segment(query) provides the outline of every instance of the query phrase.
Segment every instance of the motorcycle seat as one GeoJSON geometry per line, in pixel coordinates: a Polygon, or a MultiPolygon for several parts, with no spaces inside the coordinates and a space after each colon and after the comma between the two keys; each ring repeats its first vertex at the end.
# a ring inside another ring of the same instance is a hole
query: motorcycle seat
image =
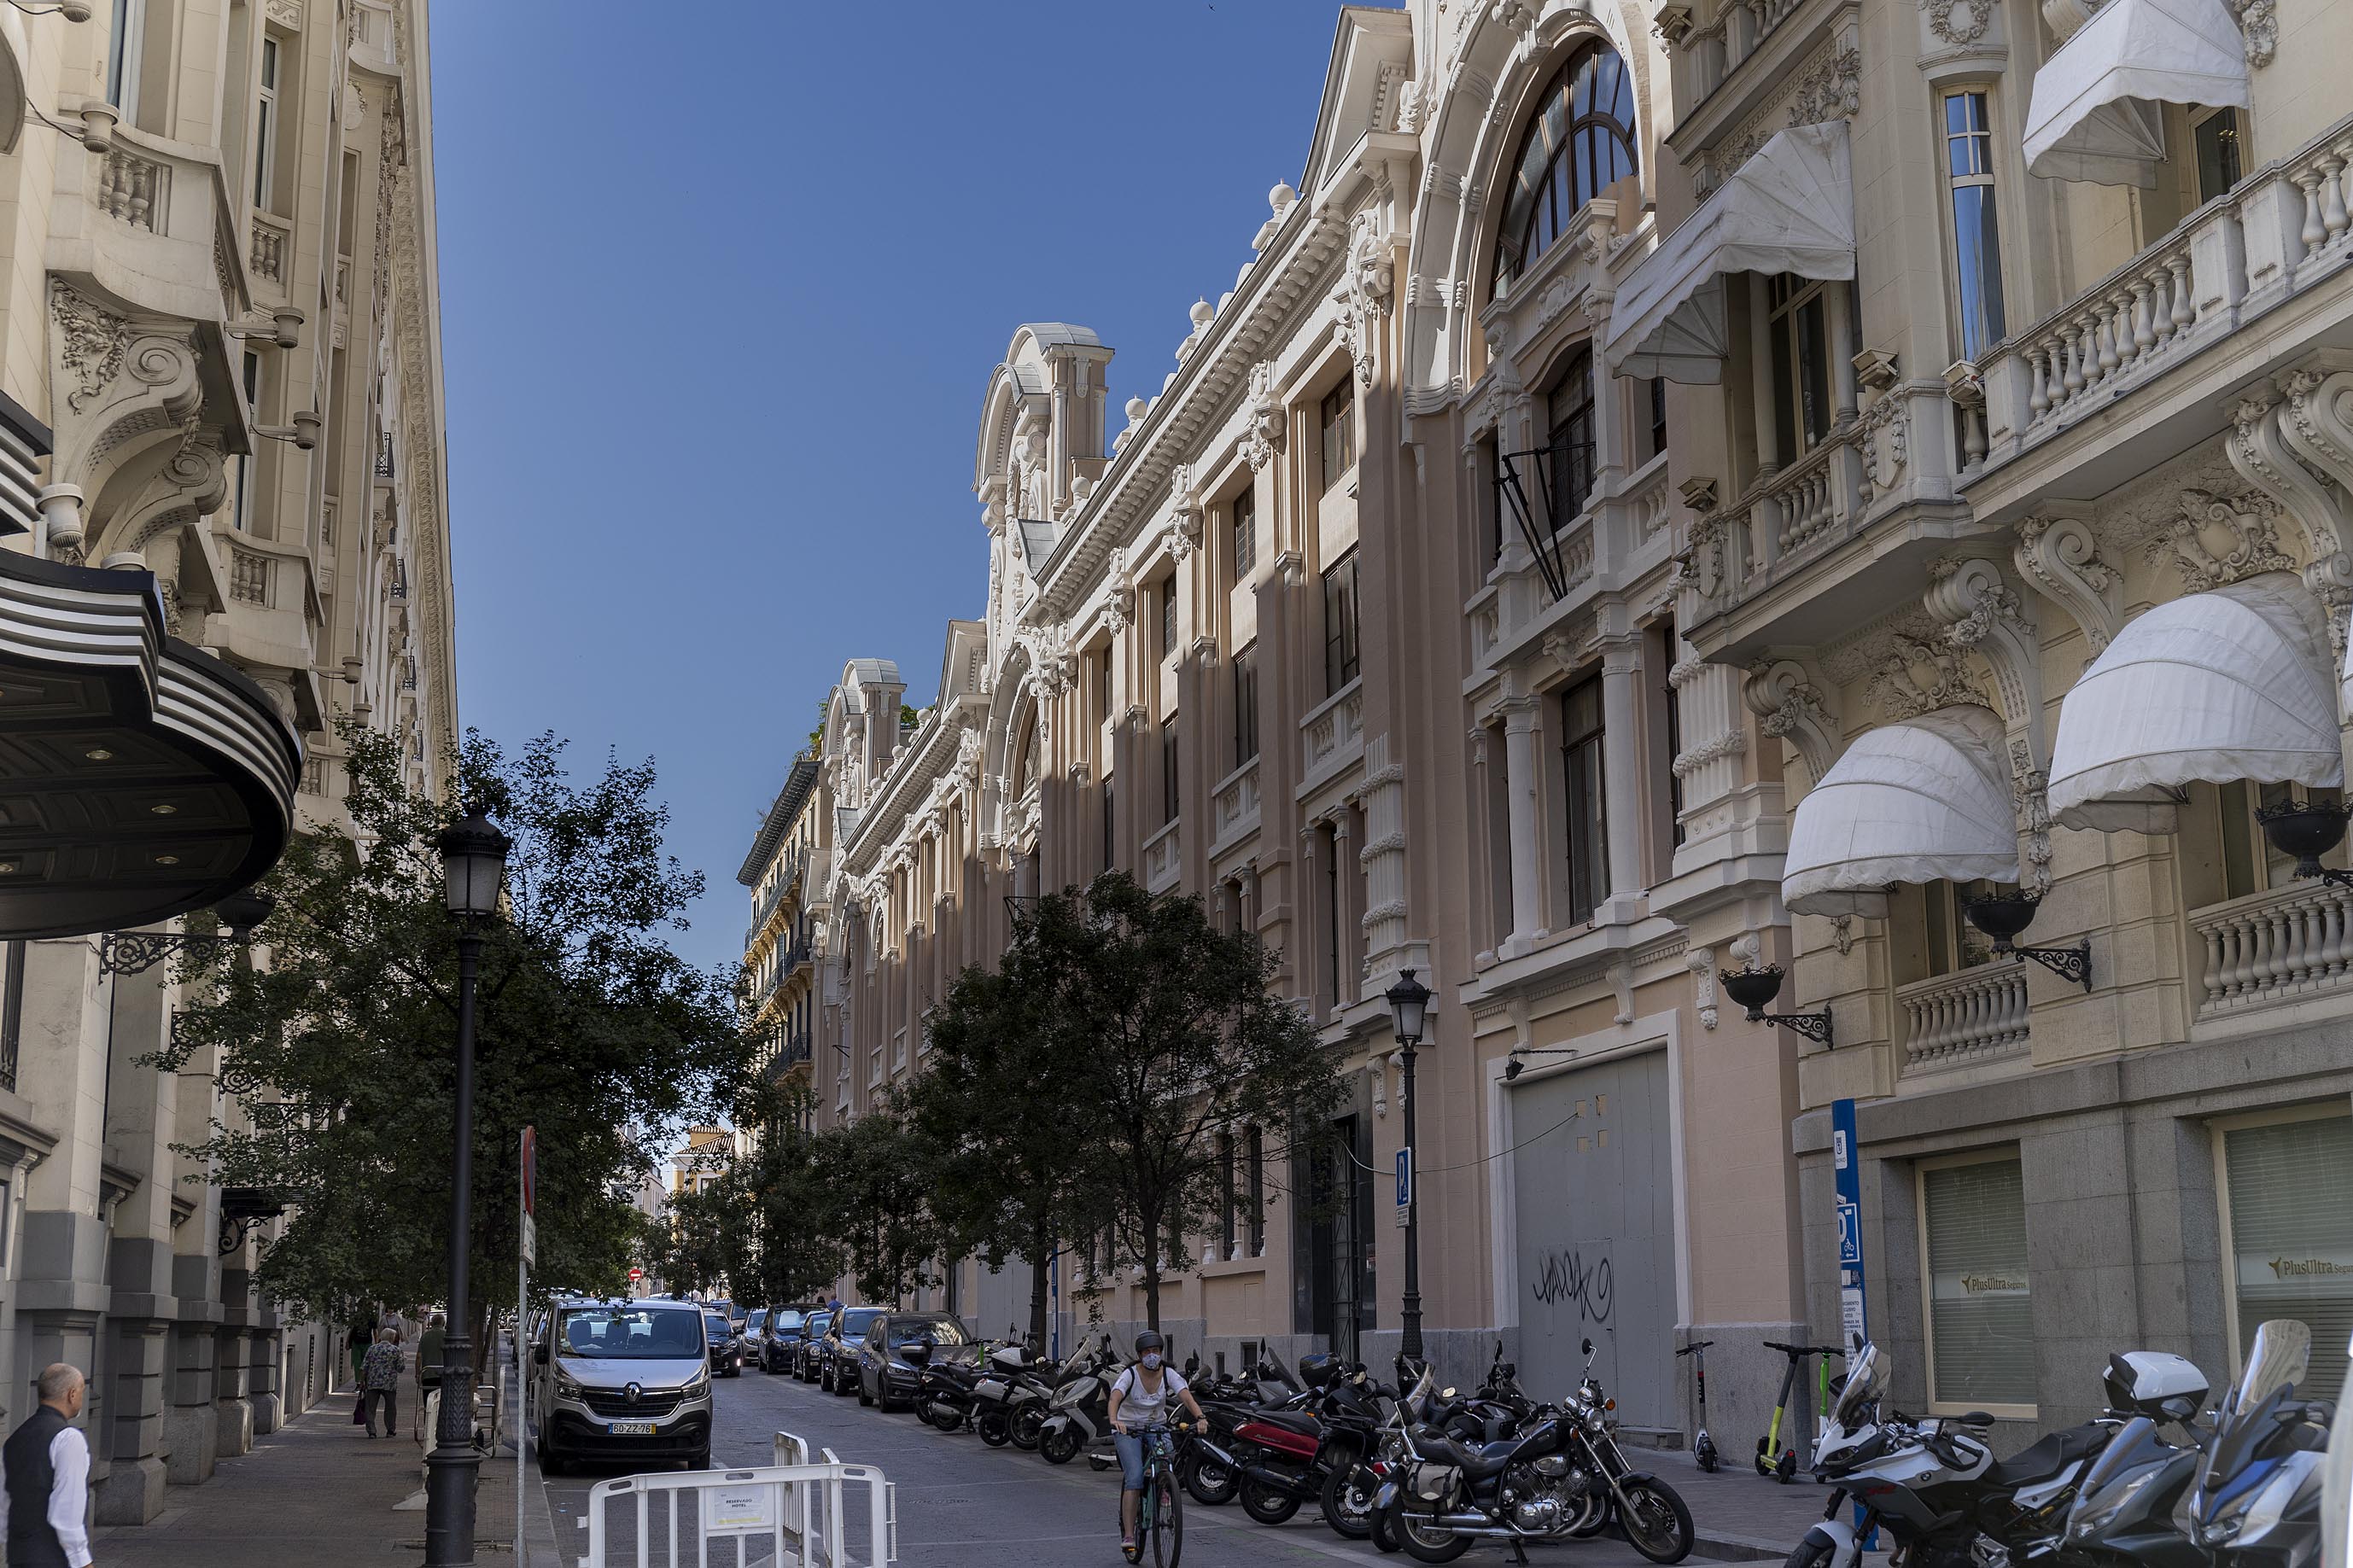
{"type": "Polygon", "coordinates": [[[1996,1486],[2017,1487],[2050,1479],[2066,1466],[2091,1454],[2101,1446],[2104,1431],[2096,1426],[2079,1426],[2050,1434],[2021,1452],[1998,1463],[1988,1472],[1988,1480],[1996,1486]]]}
{"type": "Polygon", "coordinates": [[[1319,1417],[1303,1411],[1293,1411],[1269,1408],[1253,1411],[1243,1416],[1243,1420],[1311,1435],[1320,1434],[1323,1424],[1319,1417]]]}
{"type": "Polygon", "coordinates": [[[1482,1448],[1475,1448],[1448,1437],[1441,1446],[1449,1460],[1462,1471],[1466,1479],[1474,1482],[1491,1478],[1504,1470],[1509,1463],[1509,1453],[1515,1445],[1509,1443],[1489,1445],[1482,1448]]]}

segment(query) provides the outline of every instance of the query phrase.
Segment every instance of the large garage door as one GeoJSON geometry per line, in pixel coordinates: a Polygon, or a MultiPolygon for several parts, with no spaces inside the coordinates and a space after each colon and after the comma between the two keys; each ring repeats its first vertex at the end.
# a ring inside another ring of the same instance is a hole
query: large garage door
{"type": "Polygon", "coordinates": [[[1594,1371],[1619,1403],[1618,1417],[1630,1427],[1678,1427],[1672,1353],[1678,1316],[1667,1062],[1662,1049],[1537,1080],[1512,1091],[1513,1142],[1529,1141],[1513,1155],[1517,1230],[1522,1383],[1539,1399],[1560,1399],[1581,1376],[1580,1340],[1590,1336],[1597,1347],[1594,1371]]]}

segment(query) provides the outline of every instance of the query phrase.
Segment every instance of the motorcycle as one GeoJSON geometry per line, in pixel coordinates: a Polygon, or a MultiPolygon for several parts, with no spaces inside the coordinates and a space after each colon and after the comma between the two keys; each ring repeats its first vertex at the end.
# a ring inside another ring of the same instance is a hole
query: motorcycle
{"type": "Polygon", "coordinates": [[[1091,1352],[1088,1342],[1082,1340],[1071,1355],[1060,1363],[1043,1361],[1014,1376],[1008,1395],[1008,1439],[1012,1446],[1025,1451],[1037,1451],[1044,1424],[1051,1413],[1053,1401],[1063,1384],[1112,1363],[1108,1334],[1098,1336],[1091,1352]]]}
{"type": "Polygon", "coordinates": [[[2271,1568],[2306,1568],[2321,1561],[2320,1503],[2329,1409],[2295,1397],[2295,1386],[2307,1376],[2311,1331],[2301,1321],[2275,1320],[2259,1325],[2240,1381],[2218,1408],[2211,1439],[2205,1445],[2187,1511],[2191,1541],[2201,1549],[2271,1568]]]}
{"type": "Polygon", "coordinates": [[[1815,1447],[1812,1467],[1817,1480],[1834,1487],[1825,1513],[1787,1560],[1786,1568],[1857,1568],[1862,1539],[1875,1523],[1884,1525],[1903,1552],[1906,1568],[2002,1568],[2046,1554],[2055,1547],[2088,1469],[2124,1423],[2111,1415],[2051,1434],[2009,1460],[1997,1461],[1983,1436],[1993,1417],[1983,1413],[1912,1420],[1881,1410],[1887,1369],[1883,1353],[1866,1342],[1853,1355],[1815,1447]],[[1845,1516],[1850,1498],[1862,1506],[1860,1523],[1845,1516]]]}
{"type": "Polygon", "coordinates": [[[1285,1402],[1250,1413],[1235,1428],[1231,1454],[1240,1479],[1239,1496],[1245,1512],[1256,1522],[1276,1526],[1288,1521],[1303,1502],[1320,1497],[1323,1478],[1315,1464],[1324,1441],[1324,1420],[1315,1408],[1337,1367],[1330,1356],[1320,1353],[1301,1357],[1298,1379],[1293,1379],[1277,1358],[1269,1355],[1259,1369],[1261,1384],[1271,1381],[1295,1387],[1303,1378],[1305,1385],[1285,1402]]]}
{"type": "Polygon", "coordinates": [[[1039,1430],[1038,1451],[1050,1463],[1063,1465],[1107,1437],[1110,1428],[1108,1408],[1111,1380],[1109,1373],[1116,1359],[1109,1355],[1107,1338],[1103,1351],[1060,1384],[1051,1396],[1050,1408],[1039,1430]]]}
{"type": "Polygon", "coordinates": [[[970,1389],[969,1417],[985,1444],[993,1447],[1003,1447],[1012,1441],[1015,1389],[1023,1374],[1035,1369],[1036,1361],[1024,1344],[1008,1339],[1005,1344],[986,1352],[970,1389]]]}
{"type": "Polygon", "coordinates": [[[981,1374],[977,1360],[981,1346],[942,1347],[927,1340],[913,1349],[922,1351],[922,1369],[914,1406],[920,1421],[943,1432],[955,1432],[973,1420],[976,1405],[976,1387],[981,1374]]]}
{"type": "Polygon", "coordinates": [[[1552,1541],[1592,1533],[1613,1518],[1639,1553],[1655,1563],[1675,1563],[1690,1553],[1695,1531],[1687,1508],[1672,1489],[1654,1475],[1632,1469],[1617,1445],[1609,1413],[1615,1406],[1588,1371],[1596,1349],[1589,1338],[1582,1342],[1588,1372],[1570,1399],[1557,1410],[1536,1406],[1514,1437],[1473,1447],[1430,1426],[1404,1428],[1402,1474],[1382,1485],[1374,1501],[1406,1552],[1420,1563],[1450,1563],[1480,1541],[1552,1541]]]}
{"type": "Polygon", "coordinates": [[[2189,1424],[2199,1414],[2210,1388],[2201,1372],[2183,1358],[2160,1352],[2131,1352],[2112,1356],[2104,1380],[2112,1413],[2126,1419],[2084,1475],[2063,1529],[2063,1551],[2069,1562],[2105,1564],[2137,1564],[2150,1568],[2203,1568],[2208,1556],[2176,1529],[2173,1520],[2200,1467],[2201,1443],[2189,1424]],[[2187,1439],[2180,1444],[2166,1441],[2161,1429],[2168,1424],[2180,1428],[2187,1439]]]}

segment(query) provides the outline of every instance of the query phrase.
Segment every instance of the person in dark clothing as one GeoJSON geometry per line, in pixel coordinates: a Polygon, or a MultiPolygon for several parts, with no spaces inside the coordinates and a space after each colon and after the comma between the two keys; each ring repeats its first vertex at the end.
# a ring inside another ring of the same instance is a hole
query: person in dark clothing
{"type": "Polygon", "coordinates": [[[5,1488],[0,1488],[0,1538],[5,1538],[6,1568],[89,1568],[92,1562],[85,1522],[89,1451],[83,1434],[70,1424],[82,1409],[86,1392],[82,1373],[62,1362],[47,1366],[37,1378],[38,1407],[0,1447],[0,1473],[5,1473],[5,1488]]]}
{"type": "Polygon", "coordinates": [[[417,1394],[413,1419],[417,1424],[416,1436],[423,1437],[427,1401],[440,1385],[446,1337],[446,1316],[437,1311],[432,1314],[419,1339],[416,1366],[417,1394]]]}

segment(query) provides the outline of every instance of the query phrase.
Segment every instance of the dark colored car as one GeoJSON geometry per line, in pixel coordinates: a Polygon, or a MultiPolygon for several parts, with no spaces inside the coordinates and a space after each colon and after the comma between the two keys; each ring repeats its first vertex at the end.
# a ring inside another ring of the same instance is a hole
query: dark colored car
{"type": "Polygon", "coordinates": [[[744,1340],[730,1318],[720,1312],[705,1310],[705,1322],[712,1371],[717,1376],[741,1376],[744,1359],[744,1340]]]}
{"type": "Polygon", "coordinates": [[[791,1371],[802,1382],[816,1382],[818,1374],[818,1352],[833,1316],[829,1309],[819,1308],[806,1314],[797,1340],[793,1343],[791,1371]]]}
{"type": "Polygon", "coordinates": [[[845,1309],[828,1328],[818,1347],[818,1382],[827,1392],[845,1396],[859,1390],[858,1355],[868,1329],[879,1319],[889,1314],[892,1309],[880,1307],[853,1307],[845,1309]]]}
{"type": "Polygon", "coordinates": [[[807,1318],[807,1310],[796,1308],[768,1309],[756,1354],[763,1371],[773,1373],[795,1370],[802,1328],[807,1318]]]}
{"type": "Polygon", "coordinates": [[[964,1346],[969,1340],[964,1326],[954,1315],[943,1312],[893,1312],[871,1322],[858,1352],[860,1402],[863,1405],[878,1405],[886,1412],[915,1398],[932,1346],[964,1346]]]}

